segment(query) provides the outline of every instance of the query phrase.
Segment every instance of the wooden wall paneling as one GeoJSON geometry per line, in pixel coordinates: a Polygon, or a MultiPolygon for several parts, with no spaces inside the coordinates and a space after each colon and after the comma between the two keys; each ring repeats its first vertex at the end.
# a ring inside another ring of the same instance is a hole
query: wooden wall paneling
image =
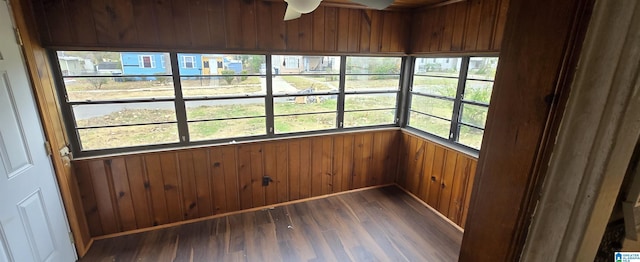
{"type": "Polygon", "coordinates": [[[156,154],[144,156],[144,165],[146,169],[146,173],[148,180],[148,187],[150,195],[150,203],[152,218],[152,223],[154,226],[169,223],[169,217],[168,213],[163,180],[162,173],[162,166],[160,156],[156,154]]]}
{"type": "Polygon", "coordinates": [[[265,201],[266,205],[278,203],[278,186],[277,188],[278,180],[277,153],[276,143],[268,143],[263,146],[264,158],[264,175],[269,177],[273,181],[265,189],[265,201]]]}
{"type": "Polygon", "coordinates": [[[97,205],[96,198],[92,184],[91,176],[91,172],[89,166],[86,162],[80,162],[74,165],[76,175],[77,174],[82,174],[77,178],[77,182],[80,189],[80,195],[82,199],[82,203],[89,228],[89,232],[91,236],[96,236],[104,234],[101,226],[102,224],[100,217],[99,210],[97,205]]]}
{"type": "Polygon", "coordinates": [[[464,206],[462,210],[461,220],[459,224],[463,229],[466,225],[469,208],[470,201],[472,192],[472,187],[474,184],[475,175],[477,167],[477,160],[472,160],[469,166],[469,172],[466,184],[466,186],[464,189],[464,206]]]}
{"type": "Polygon", "coordinates": [[[300,168],[299,175],[300,177],[299,182],[300,198],[307,198],[311,196],[311,189],[312,185],[311,174],[311,139],[305,138],[306,139],[301,139],[300,144],[300,163],[299,161],[300,168]]]}
{"type": "Polygon", "coordinates": [[[496,11],[499,0],[483,0],[481,15],[478,32],[478,36],[477,40],[476,49],[481,50],[491,50],[491,43],[494,37],[494,28],[496,21],[496,11]]]}
{"type": "Polygon", "coordinates": [[[141,156],[132,156],[125,158],[126,173],[129,181],[129,187],[134,210],[137,228],[148,227],[153,226],[151,211],[151,208],[149,192],[149,183],[146,174],[144,163],[141,156]]]}
{"type": "Polygon", "coordinates": [[[444,147],[439,146],[435,146],[434,151],[434,155],[433,166],[430,178],[428,179],[429,191],[428,189],[429,194],[427,199],[427,203],[434,208],[438,210],[442,188],[444,170],[445,166],[445,155],[446,151],[444,147]]]}
{"type": "Polygon", "coordinates": [[[446,11],[446,7],[445,7],[435,9],[433,15],[429,17],[431,23],[430,23],[432,27],[431,32],[431,38],[429,41],[430,46],[429,49],[430,52],[437,52],[441,50],[440,49],[443,37],[444,30],[445,24],[444,26],[446,11]]]}
{"type": "Polygon", "coordinates": [[[289,200],[289,173],[288,164],[289,160],[288,145],[286,142],[276,143],[276,160],[277,168],[276,172],[277,176],[274,180],[275,180],[277,188],[277,202],[280,203],[285,202],[289,200]]]}
{"type": "Polygon", "coordinates": [[[391,47],[393,35],[392,33],[394,24],[393,17],[387,13],[385,13],[384,16],[383,23],[383,27],[381,41],[381,52],[389,52],[392,50],[391,47]]]}
{"type": "Polygon", "coordinates": [[[240,209],[246,209],[254,207],[253,203],[254,197],[253,199],[252,172],[252,149],[250,145],[242,145],[238,147],[237,152],[238,156],[237,161],[238,178],[240,191],[240,209]]]}
{"type": "Polygon", "coordinates": [[[286,29],[286,45],[285,49],[288,50],[295,51],[300,50],[299,26],[299,19],[295,19],[293,20],[285,21],[286,29]]]}
{"type": "Polygon", "coordinates": [[[271,50],[276,51],[285,50],[287,46],[287,30],[285,22],[283,20],[286,7],[284,3],[279,4],[271,3],[271,16],[272,43],[271,50]]]}
{"type": "Polygon", "coordinates": [[[314,17],[312,13],[311,14],[307,14],[298,19],[299,21],[299,25],[297,36],[298,37],[299,49],[297,50],[304,51],[309,51],[313,50],[313,19],[314,17]]]}
{"type": "Polygon", "coordinates": [[[467,23],[465,27],[464,50],[467,51],[471,51],[476,50],[478,37],[479,28],[480,22],[483,16],[482,11],[483,4],[485,0],[471,0],[467,2],[468,4],[467,23]]]}
{"type": "Polygon", "coordinates": [[[462,210],[464,206],[464,190],[466,185],[470,162],[468,158],[463,154],[459,153],[457,156],[454,178],[450,187],[451,189],[451,194],[449,207],[449,211],[446,215],[449,219],[453,221],[460,226],[461,222],[461,218],[462,210]]]}
{"type": "Polygon", "coordinates": [[[89,1],[76,0],[67,0],[65,3],[67,7],[69,13],[74,14],[74,15],[68,17],[69,23],[73,28],[73,41],[78,43],[89,44],[94,43],[97,41],[94,21],[92,16],[92,12],[91,5],[89,1]]]}
{"type": "Polygon", "coordinates": [[[73,38],[72,27],[68,18],[67,9],[65,1],[43,1],[43,6],[45,10],[45,16],[48,20],[48,28],[50,32],[51,36],[55,36],[58,41],[65,43],[72,43],[73,38]]]}
{"type": "MultiPolygon", "coordinates": [[[[224,5],[224,0],[207,0],[206,12],[208,27],[209,28],[210,42],[206,44],[213,49],[223,49],[226,45],[225,22],[224,8],[222,8],[224,5]]],[[[264,5],[265,1],[260,2],[264,5]]],[[[269,23],[263,23],[268,26],[269,23]]]]}
{"type": "Polygon", "coordinates": [[[446,151],[445,156],[444,168],[443,175],[441,181],[441,189],[438,206],[438,211],[446,216],[448,214],[450,206],[452,192],[453,182],[455,178],[455,171],[457,160],[457,152],[453,151],[446,151]]]}
{"type": "Polygon", "coordinates": [[[338,13],[337,8],[329,7],[325,7],[324,30],[324,51],[329,52],[333,52],[337,51],[338,22],[338,13]]]}
{"type": "Polygon", "coordinates": [[[381,48],[382,34],[384,19],[383,12],[377,11],[373,11],[371,15],[371,35],[369,43],[370,45],[368,49],[370,53],[375,53],[380,52],[381,48]]]}
{"type": "Polygon", "coordinates": [[[211,31],[209,27],[208,6],[208,1],[194,0],[187,1],[179,1],[183,4],[188,6],[188,18],[189,32],[191,41],[189,42],[190,46],[203,47],[210,47],[211,39],[210,33],[211,31]]]}
{"type": "Polygon", "coordinates": [[[242,29],[242,20],[245,18],[242,14],[243,10],[241,8],[241,1],[232,1],[225,0],[224,3],[225,31],[226,43],[226,48],[235,49],[240,49],[243,45],[242,40],[243,36],[242,29]]]}
{"type": "MultiPolygon", "coordinates": [[[[190,0],[185,1],[183,0],[172,0],[171,6],[174,31],[174,42],[177,47],[189,47],[194,45],[193,41],[192,28],[198,26],[207,26],[206,24],[194,25],[191,24],[190,9],[190,0]]],[[[200,32],[193,34],[201,34],[203,33],[208,34],[208,30],[199,30],[200,32]]],[[[203,21],[198,21],[201,23],[203,21]]]]}
{"type": "MultiPolygon", "coordinates": [[[[120,221],[116,213],[114,203],[112,200],[112,195],[109,184],[112,184],[108,181],[105,164],[102,160],[89,161],[89,166],[92,184],[95,195],[103,233],[108,234],[120,232],[119,221],[120,221]]],[[[82,173],[77,176],[83,175],[82,173]]]]}
{"type": "Polygon", "coordinates": [[[221,148],[222,154],[222,165],[224,174],[225,194],[227,210],[221,210],[221,214],[225,211],[230,212],[240,210],[241,206],[240,201],[240,183],[238,179],[239,175],[238,168],[237,170],[238,158],[237,147],[230,146],[226,146],[221,148]]]}
{"type": "Polygon", "coordinates": [[[332,181],[333,181],[332,185],[334,192],[338,192],[342,191],[345,187],[343,184],[343,177],[345,176],[343,171],[344,167],[343,165],[344,154],[345,136],[335,136],[333,140],[333,150],[332,154],[333,158],[332,160],[333,164],[332,171],[332,181]]]}
{"type": "Polygon", "coordinates": [[[370,53],[370,43],[372,39],[372,18],[373,10],[362,10],[360,21],[361,19],[360,37],[359,42],[359,46],[358,50],[362,53],[370,53]]]}
{"type": "Polygon", "coordinates": [[[503,37],[504,33],[505,23],[506,25],[507,12],[509,8],[509,0],[498,0],[497,17],[494,27],[494,32],[491,49],[495,51],[499,51],[500,50],[503,37]]]}
{"type": "MultiPolygon", "coordinates": [[[[90,0],[96,29],[97,40],[99,44],[111,43],[115,43],[118,39],[116,31],[116,25],[111,21],[115,15],[111,7],[107,8],[108,4],[107,0],[96,0],[91,2],[90,0]]],[[[59,36],[55,36],[56,41],[65,42],[59,40],[59,36]]],[[[49,14],[56,14],[47,10],[46,13],[49,14]]],[[[47,19],[50,21],[56,21],[59,19],[47,19]]],[[[52,39],[55,38],[51,35],[52,39]]],[[[50,30],[49,34],[52,34],[50,30]]]]}
{"type": "Polygon", "coordinates": [[[418,191],[416,195],[426,203],[428,199],[431,182],[432,175],[434,168],[435,163],[434,162],[435,151],[436,145],[432,143],[426,143],[421,177],[421,181],[419,185],[418,191]]]}
{"type": "Polygon", "coordinates": [[[272,30],[271,21],[272,16],[271,11],[271,2],[263,1],[256,1],[256,26],[258,41],[257,39],[258,49],[267,50],[271,49],[273,45],[273,40],[274,34],[272,30]]]}
{"type": "Polygon", "coordinates": [[[183,197],[181,189],[177,153],[164,153],[160,155],[160,161],[162,169],[162,175],[164,184],[163,188],[165,192],[166,202],[168,212],[169,222],[176,222],[184,220],[183,205],[183,197]]]}
{"type": "Polygon", "coordinates": [[[411,137],[409,159],[409,166],[407,170],[407,182],[406,189],[410,191],[411,193],[416,194],[418,193],[418,189],[421,179],[424,157],[425,144],[424,140],[416,137],[411,137]]]}
{"type": "Polygon", "coordinates": [[[370,175],[372,159],[373,141],[373,134],[369,133],[359,133],[355,135],[354,145],[353,160],[354,164],[353,171],[353,189],[362,188],[367,186],[368,178],[370,175]]]}
{"type": "Polygon", "coordinates": [[[113,193],[112,198],[115,204],[121,228],[120,230],[125,231],[137,229],[135,212],[128,179],[128,175],[126,171],[126,164],[124,158],[117,158],[106,161],[107,165],[107,172],[112,179],[113,193]]]}
{"type": "MultiPolygon", "coordinates": [[[[153,0],[138,0],[132,7],[133,14],[135,27],[137,35],[138,44],[143,44],[146,42],[153,42],[157,43],[159,40],[158,32],[156,29],[157,18],[154,11],[154,5],[153,0]]],[[[93,33],[95,36],[95,28],[93,28],[93,33]]],[[[84,15],[91,15],[88,13],[84,15]]],[[[78,32],[79,36],[82,34],[78,32]]],[[[88,2],[87,0],[82,2],[88,2]]],[[[77,28],[76,31],[80,31],[77,28]]]]}
{"type": "Polygon", "coordinates": [[[215,214],[212,205],[213,201],[213,196],[211,188],[211,176],[209,151],[205,149],[200,149],[192,151],[192,160],[194,168],[194,176],[196,184],[196,188],[198,212],[198,217],[210,216],[215,214]]]}
{"type": "Polygon", "coordinates": [[[321,168],[321,173],[322,177],[321,182],[322,186],[321,187],[321,194],[324,195],[333,193],[333,161],[332,157],[333,147],[333,137],[322,137],[322,152],[321,161],[322,161],[321,168]]]}
{"type": "Polygon", "coordinates": [[[399,53],[406,52],[408,44],[409,39],[408,36],[410,31],[407,26],[411,21],[411,12],[401,11],[403,12],[389,12],[385,14],[392,17],[393,25],[391,31],[392,36],[391,41],[390,51],[395,53],[399,53]]]}
{"type": "Polygon", "coordinates": [[[178,176],[180,180],[180,186],[182,195],[183,219],[190,219],[197,218],[199,214],[198,197],[197,187],[193,157],[193,151],[183,151],[177,153],[179,171],[178,176]]]}
{"type": "MultiPolygon", "coordinates": [[[[242,34],[242,49],[253,50],[257,48],[257,25],[258,21],[256,19],[256,2],[260,0],[247,0],[243,1],[240,1],[240,9],[236,11],[237,18],[240,19],[242,34]]],[[[229,15],[227,12],[225,15],[229,15]]]]}
{"type": "Polygon", "coordinates": [[[385,136],[386,132],[381,132],[373,134],[372,152],[370,170],[366,181],[367,186],[373,185],[382,184],[384,178],[385,166],[389,163],[386,163],[387,159],[386,158],[385,152],[387,149],[388,144],[384,140],[389,138],[385,136]]]}
{"type": "Polygon", "coordinates": [[[468,2],[464,2],[453,5],[455,8],[455,20],[453,26],[453,32],[451,45],[449,48],[443,47],[443,50],[458,51],[463,50],[464,42],[464,38],[466,30],[465,31],[465,26],[467,23],[467,18],[468,2]]]}
{"type": "Polygon", "coordinates": [[[385,152],[387,165],[385,165],[385,175],[383,183],[386,184],[395,182],[398,176],[399,167],[400,165],[399,161],[400,157],[401,139],[401,133],[399,132],[392,131],[387,133],[388,138],[389,137],[387,149],[385,152]]]}
{"type": "Polygon", "coordinates": [[[300,151],[300,140],[293,140],[288,143],[288,149],[289,157],[288,168],[289,174],[288,178],[289,190],[289,200],[295,200],[300,199],[300,177],[301,179],[300,170],[300,158],[301,160],[300,151]]]}
{"type": "Polygon", "coordinates": [[[208,165],[210,168],[210,184],[212,199],[212,212],[215,214],[223,213],[226,212],[227,208],[226,189],[227,187],[225,179],[225,168],[223,154],[223,150],[220,148],[211,148],[209,151],[209,160],[208,165]]]}
{"type": "Polygon", "coordinates": [[[453,38],[453,32],[455,23],[456,15],[456,5],[451,4],[444,7],[443,14],[444,12],[444,18],[442,26],[443,28],[441,41],[439,51],[447,51],[451,50],[453,38]]]}
{"type": "MultiPolygon", "coordinates": [[[[156,30],[158,34],[159,45],[164,46],[176,46],[176,39],[174,22],[172,18],[173,17],[172,6],[172,0],[154,0],[153,2],[154,8],[153,12],[154,12],[156,19],[154,28],[148,28],[144,30],[156,30]]],[[[182,27],[179,28],[182,30],[182,27]]],[[[143,39],[140,39],[141,42],[143,39]]]]}
{"type": "Polygon", "coordinates": [[[323,172],[322,168],[323,152],[323,139],[320,137],[316,137],[311,140],[311,196],[318,196],[322,195],[322,180],[323,172]]]}
{"type": "Polygon", "coordinates": [[[265,204],[265,188],[262,184],[262,179],[264,175],[263,162],[264,164],[263,151],[262,144],[255,143],[250,145],[251,151],[251,182],[253,198],[253,206],[251,207],[264,206],[265,204]]]}
{"type": "Polygon", "coordinates": [[[53,42],[49,27],[49,20],[45,11],[44,0],[34,0],[30,1],[23,2],[28,5],[24,9],[27,15],[31,9],[32,11],[32,16],[35,23],[35,27],[37,27],[38,34],[34,34],[35,37],[39,36],[40,40],[44,44],[53,42]]]}
{"type": "Polygon", "coordinates": [[[326,48],[324,47],[325,41],[325,6],[321,6],[312,12],[313,17],[312,22],[313,23],[312,36],[311,36],[313,40],[312,49],[314,51],[322,52],[326,48]]]}
{"type": "Polygon", "coordinates": [[[337,32],[338,32],[337,37],[337,42],[336,51],[341,52],[347,52],[349,47],[349,39],[350,11],[349,9],[340,8],[338,11],[338,20],[336,24],[337,32]]]}

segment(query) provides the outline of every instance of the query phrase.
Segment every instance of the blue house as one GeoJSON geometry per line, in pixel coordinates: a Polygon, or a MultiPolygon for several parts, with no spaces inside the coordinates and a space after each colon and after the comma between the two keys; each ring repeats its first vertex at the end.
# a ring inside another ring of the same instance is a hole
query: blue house
{"type": "MultiPolygon", "coordinates": [[[[163,74],[170,75],[171,73],[170,59],[167,53],[143,52],[121,52],[121,58],[123,75],[158,75],[163,74]]],[[[202,75],[202,55],[198,54],[178,54],[178,64],[181,75],[202,75]]]]}

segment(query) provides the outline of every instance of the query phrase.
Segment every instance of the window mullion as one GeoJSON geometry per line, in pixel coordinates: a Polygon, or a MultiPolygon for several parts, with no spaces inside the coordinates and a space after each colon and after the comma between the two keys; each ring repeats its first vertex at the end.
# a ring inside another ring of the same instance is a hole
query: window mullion
{"type": "Polygon", "coordinates": [[[272,77],[273,75],[272,68],[273,70],[272,59],[272,55],[266,55],[266,62],[265,60],[266,68],[266,91],[265,104],[266,126],[267,136],[273,137],[275,133],[274,106],[273,85],[273,81],[272,77]]]}
{"type": "Polygon", "coordinates": [[[403,62],[401,80],[401,85],[397,100],[397,111],[396,115],[398,120],[397,124],[401,127],[406,127],[408,123],[409,117],[409,110],[411,102],[411,97],[410,88],[413,83],[413,74],[416,57],[410,56],[403,58],[403,62]]]}
{"type": "Polygon", "coordinates": [[[452,141],[458,141],[459,137],[459,123],[461,116],[462,101],[467,77],[470,58],[469,56],[465,56],[462,60],[458,82],[456,97],[454,102],[453,115],[452,119],[449,139],[452,141]]]}
{"type": "Polygon", "coordinates": [[[344,126],[344,120],[345,98],[345,93],[346,71],[346,56],[342,55],[340,58],[340,71],[339,88],[339,92],[337,104],[337,121],[336,126],[341,130],[344,126]]]}
{"type": "Polygon", "coordinates": [[[178,131],[180,140],[180,144],[184,145],[188,144],[190,140],[187,121],[186,109],[185,102],[183,96],[182,88],[179,69],[179,63],[177,53],[171,51],[170,56],[171,64],[175,95],[175,102],[176,117],[178,124],[178,131]]]}

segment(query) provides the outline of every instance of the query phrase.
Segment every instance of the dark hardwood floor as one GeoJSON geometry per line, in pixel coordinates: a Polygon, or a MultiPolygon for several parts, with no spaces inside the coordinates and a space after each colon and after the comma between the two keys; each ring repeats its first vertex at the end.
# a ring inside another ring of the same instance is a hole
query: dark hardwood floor
{"type": "Polygon", "coordinates": [[[141,233],[96,241],[82,261],[457,261],[463,233],[395,186],[390,186],[348,193],[264,210],[226,216],[209,220],[141,233]]]}

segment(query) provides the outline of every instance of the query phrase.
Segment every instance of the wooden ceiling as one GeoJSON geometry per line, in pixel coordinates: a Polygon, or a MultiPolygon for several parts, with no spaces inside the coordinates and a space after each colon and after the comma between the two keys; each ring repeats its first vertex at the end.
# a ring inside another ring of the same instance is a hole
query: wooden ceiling
{"type": "MultiPolygon", "coordinates": [[[[395,0],[394,3],[387,9],[401,9],[418,8],[434,6],[438,6],[455,2],[465,1],[463,0],[457,0],[459,1],[451,0],[395,0]]],[[[368,8],[366,7],[348,0],[323,0],[321,5],[330,6],[339,6],[355,8],[368,8]]]]}

